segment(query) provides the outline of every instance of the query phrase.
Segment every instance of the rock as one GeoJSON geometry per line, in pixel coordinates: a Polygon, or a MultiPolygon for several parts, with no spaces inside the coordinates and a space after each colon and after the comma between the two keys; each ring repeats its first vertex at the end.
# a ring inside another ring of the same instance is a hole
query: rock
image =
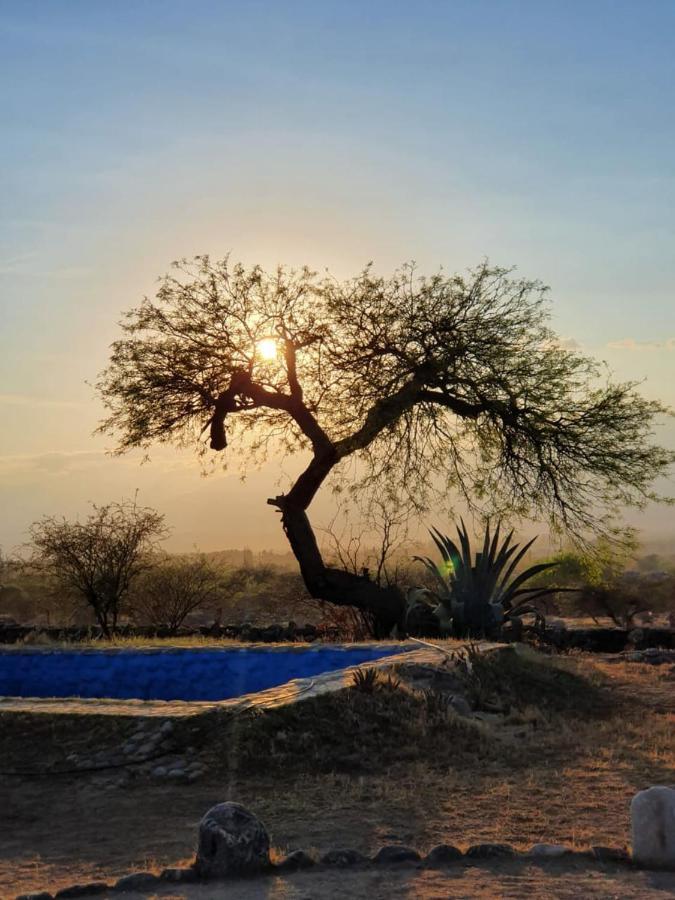
{"type": "Polygon", "coordinates": [[[547,858],[545,859],[560,858],[573,852],[567,847],[560,844],[552,844],[540,843],[532,846],[527,853],[528,856],[536,858],[547,858]]]}
{"type": "Polygon", "coordinates": [[[156,778],[163,778],[167,775],[167,771],[166,767],[162,766],[158,766],[152,770],[152,776],[156,778]]]}
{"type": "Polygon", "coordinates": [[[516,856],[516,852],[512,845],[496,843],[484,843],[471,846],[465,853],[466,858],[475,859],[512,858],[516,856]]]}
{"type": "Polygon", "coordinates": [[[275,867],[278,871],[291,872],[310,868],[315,865],[315,860],[303,850],[297,850],[290,853],[277,862],[275,867]]]}
{"type": "Polygon", "coordinates": [[[628,862],[630,859],[628,852],[623,848],[619,848],[600,846],[593,846],[591,849],[591,856],[596,860],[602,862],[628,862]]]}
{"type": "Polygon", "coordinates": [[[143,890],[157,886],[160,882],[159,877],[149,872],[140,872],[127,875],[120,878],[114,885],[113,890],[121,892],[130,891],[143,890]]]}
{"type": "Polygon", "coordinates": [[[460,696],[452,696],[450,700],[450,704],[455,713],[464,717],[471,717],[473,714],[471,707],[465,698],[460,696]]]}
{"type": "Polygon", "coordinates": [[[173,883],[189,883],[197,880],[197,875],[193,867],[175,867],[165,869],[161,872],[159,877],[161,881],[173,883]]]}
{"type": "Polygon", "coordinates": [[[156,750],[156,743],[152,741],[148,741],[135,750],[133,755],[138,759],[142,760],[147,758],[154,754],[156,750]]]}
{"type": "Polygon", "coordinates": [[[631,801],[631,816],[633,860],[638,865],[648,868],[661,868],[675,870],[675,789],[664,786],[653,786],[636,794],[631,801]]]}
{"type": "Polygon", "coordinates": [[[174,725],[172,721],[166,720],[159,729],[159,733],[162,737],[166,737],[170,735],[174,732],[174,725]]]}
{"type": "Polygon", "coordinates": [[[200,768],[201,769],[194,769],[188,772],[187,779],[188,783],[193,783],[203,777],[206,771],[200,768]]]}
{"type": "Polygon", "coordinates": [[[432,867],[438,866],[442,866],[455,863],[463,858],[463,852],[453,845],[441,844],[433,848],[426,856],[425,862],[432,867]]]}
{"type": "Polygon", "coordinates": [[[55,900],[67,900],[67,898],[76,898],[86,896],[93,894],[100,894],[109,890],[109,886],[103,882],[94,882],[85,884],[76,884],[58,891],[55,895],[55,900]]]}
{"type": "Polygon", "coordinates": [[[14,900],[53,900],[52,895],[48,892],[40,892],[24,894],[17,896],[14,900]]]}
{"type": "Polygon", "coordinates": [[[421,859],[420,854],[412,848],[401,845],[385,845],[376,854],[373,860],[376,864],[393,864],[407,862],[419,862],[421,859]]]}
{"type": "Polygon", "coordinates": [[[320,861],[323,865],[332,866],[343,867],[362,864],[369,862],[369,859],[358,851],[351,849],[336,849],[329,851],[323,855],[320,861]]]}
{"type": "Polygon", "coordinates": [[[261,637],[264,642],[279,642],[283,640],[284,636],[284,630],[282,626],[276,625],[271,625],[262,629],[261,637]]]}
{"type": "Polygon", "coordinates": [[[187,781],[187,773],[184,768],[177,767],[171,769],[167,772],[166,777],[171,780],[179,782],[187,781]]]}
{"type": "Polygon", "coordinates": [[[225,802],[215,806],[206,813],[199,825],[199,840],[195,868],[198,876],[208,878],[258,872],[270,866],[269,851],[270,844],[268,832],[260,820],[239,803],[225,802]]]}

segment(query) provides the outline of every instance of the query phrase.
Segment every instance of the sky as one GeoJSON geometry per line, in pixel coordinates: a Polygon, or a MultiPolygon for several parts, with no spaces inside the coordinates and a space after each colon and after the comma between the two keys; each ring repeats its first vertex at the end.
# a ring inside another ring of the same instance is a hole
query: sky
{"type": "MultiPolygon", "coordinates": [[[[559,0],[449,0],[445,2],[382,0],[230,2],[143,0],[0,0],[0,545],[7,552],[27,539],[28,524],[43,514],[85,515],[89,505],[133,495],[167,513],[173,548],[284,547],[279,522],[264,499],[277,491],[278,467],[271,464],[242,484],[235,469],[205,479],[191,454],[163,450],[141,467],[139,457],[109,458],[110,439],[92,436],[102,409],[90,384],[103,367],[122,311],[137,304],[176,258],[206,252],[272,267],[281,262],[350,276],[371,260],[383,274],[412,258],[426,271],[466,269],[486,257],[550,284],[556,330],[587,353],[607,361],[619,379],[645,379],[643,393],[675,405],[675,103],[675,3],[559,0]]],[[[631,520],[649,534],[675,533],[674,511],[661,507],[631,520]]],[[[675,427],[665,423],[658,438],[675,448],[675,427]]],[[[321,497],[316,515],[330,517],[331,498],[321,497]]]]}

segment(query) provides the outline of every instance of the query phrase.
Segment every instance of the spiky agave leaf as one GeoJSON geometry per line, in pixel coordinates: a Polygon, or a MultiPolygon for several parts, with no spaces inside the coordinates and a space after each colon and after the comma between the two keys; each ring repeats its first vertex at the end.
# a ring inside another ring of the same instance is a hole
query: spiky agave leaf
{"type": "Polygon", "coordinates": [[[493,531],[487,523],[481,550],[472,556],[470,537],[465,522],[461,518],[457,530],[459,545],[435,528],[430,529],[430,534],[441,555],[446,572],[442,572],[430,557],[417,557],[434,576],[442,589],[437,598],[456,623],[478,629],[497,624],[507,616],[517,616],[527,602],[529,610],[533,600],[555,592],[556,588],[522,588],[524,584],[539,573],[556,566],[555,562],[535,564],[513,577],[517,567],[535,541],[536,537],[522,545],[513,542],[513,529],[501,540],[501,522],[493,531]]]}

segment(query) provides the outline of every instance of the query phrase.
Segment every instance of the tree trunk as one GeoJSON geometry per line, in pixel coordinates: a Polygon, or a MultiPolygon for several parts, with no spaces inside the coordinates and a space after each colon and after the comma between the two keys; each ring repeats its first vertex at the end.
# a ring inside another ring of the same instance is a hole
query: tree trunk
{"type": "Polygon", "coordinates": [[[291,498],[293,491],[287,495],[267,501],[281,510],[283,527],[299,566],[306,588],[312,597],[341,606],[352,606],[371,613],[374,617],[377,637],[386,637],[396,625],[401,625],[405,604],[402,592],[397,587],[382,587],[365,576],[360,576],[347,571],[326,566],[321,555],[314,533],[305,510],[302,506],[294,503],[291,498]]]}

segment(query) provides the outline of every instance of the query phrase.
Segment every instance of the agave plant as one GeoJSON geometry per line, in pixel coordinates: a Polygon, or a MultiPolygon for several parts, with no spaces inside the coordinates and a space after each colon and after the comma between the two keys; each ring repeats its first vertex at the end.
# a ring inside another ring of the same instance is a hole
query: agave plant
{"type": "Polygon", "coordinates": [[[488,524],[485,534],[482,551],[473,556],[468,533],[464,523],[461,519],[461,524],[457,526],[458,543],[436,529],[431,529],[430,533],[441,555],[440,565],[428,557],[416,557],[434,577],[437,587],[434,593],[447,616],[451,618],[453,630],[457,635],[482,635],[493,630],[508,619],[535,611],[531,604],[534,600],[555,592],[556,588],[522,587],[537,574],[555,566],[556,562],[539,563],[516,574],[517,567],[534,542],[536,537],[522,546],[513,542],[513,529],[501,540],[501,524],[492,533],[488,524]]]}

